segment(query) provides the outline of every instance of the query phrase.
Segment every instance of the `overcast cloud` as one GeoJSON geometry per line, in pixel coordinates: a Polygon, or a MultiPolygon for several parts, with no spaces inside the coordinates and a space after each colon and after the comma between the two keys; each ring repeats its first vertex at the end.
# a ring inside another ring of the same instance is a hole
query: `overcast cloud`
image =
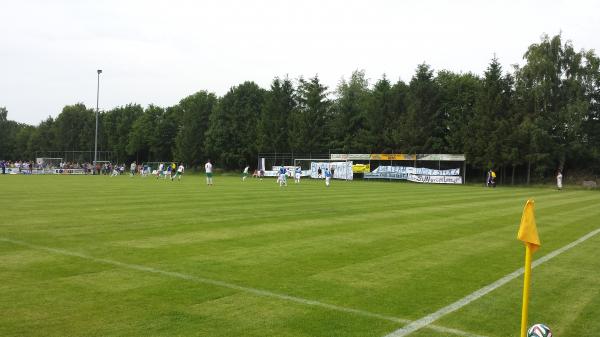
{"type": "Polygon", "coordinates": [[[332,90],[343,76],[347,78],[354,69],[364,69],[372,83],[386,73],[389,79],[409,81],[418,64],[426,61],[436,70],[482,73],[495,53],[507,71],[511,64],[520,63],[527,46],[538,41],[543,33],[553,35],[562,31],[563,38],[572,40],[577,49],[599,49],[599,1],[330,1],[68,1],[0,1],[0,106],[7,106],[9,119],[36,125],[48,116],[56,117],[65,105],[82,102],[91,108],[96,106],[96,69],[104,69],[100,81],[100,110],[131,103],[154,104],[166,107],[199,90],[207,90],[222,95],[233,86],[250,79],[266,89],[274,77],[311,77],[317,74],[332,90]]]}

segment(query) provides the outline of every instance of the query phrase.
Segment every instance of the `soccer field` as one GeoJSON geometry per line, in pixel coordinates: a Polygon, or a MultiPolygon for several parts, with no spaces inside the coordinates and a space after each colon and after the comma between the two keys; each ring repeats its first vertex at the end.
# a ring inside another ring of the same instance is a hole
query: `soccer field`
{"type": "Polygon", "coordinates": [[[533,260],[559,253],[533,269],[529,323],[546,323],[557,336],[597,336],[600,327],[600,259],[597,255],[600,235],[586,235],[600,228],[600,194],[596,191],[497,187],[424,185],[408,183],[334,181],[328,189],[323,181],[307,180],[280,189],[273,179],[259,180],[217,176],[213,187],[206,187],[203,177],[190,175],[177,182],[138,177],[72,176],[0,176],[1,223],[0,228],[0,336],[385,336],[414,322],[432,321],[407,336],[519,336],[523,276],[517,275],[477,298],[464,298],[523,267],[524,245],[515,239],[523,206],[528,197],[535,199],[537,223],[542,245],[533,260]],[[454,309],[432,315],[456,302],[454,309]]]}

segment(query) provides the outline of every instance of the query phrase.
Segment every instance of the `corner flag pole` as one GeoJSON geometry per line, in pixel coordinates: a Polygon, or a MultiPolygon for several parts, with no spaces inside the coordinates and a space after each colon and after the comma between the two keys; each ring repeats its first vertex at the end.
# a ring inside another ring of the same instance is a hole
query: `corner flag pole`
{"type": "Polygon", "coordinates": [[[523,294],[522,305],[521,328],[520,337],[526,337],[527,326],[528,314],[528,306],[530,289],[531,269],[532,253],[530,244],[526,243],[525,259],[524,276],[523,294]]]}
{"type": "Polygon", "coordinates": [[[530,291],[531,267],[532,255],[541,245],[537,230],[534,212],[534,201],[530,199],[526,203],[523,212],[517,237],[517,239],[523,241],[526,247],[525,256],[524,279],[523,295],[520,337],[526,337],[528,310],[528,306],[530,291]]]}

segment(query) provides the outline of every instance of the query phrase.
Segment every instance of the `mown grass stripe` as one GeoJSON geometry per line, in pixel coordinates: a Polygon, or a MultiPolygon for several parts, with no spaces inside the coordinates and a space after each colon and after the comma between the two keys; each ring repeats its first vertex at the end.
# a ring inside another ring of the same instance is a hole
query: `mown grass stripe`
{"type": "MultiPolygon", "coordinates": [[[[384,337],[402,337],[410,334],[431,324],[442,317],[463,307],[493,291],[520,276],[524,274],[524,268],[520,268],[496,281],[436,311],[426,316],[414,321],[403,327],[389,334],[384,337]]],[[[600,233],[600,227],[574,241],[536,260],[532,264],[532,269],[569,250],[583,242],[600,233]]]]}
{"type": "MultiPolygon", "coordinates": [[[[136,264],[125,263],[109,259],[99,258],[84,254],[60,249],[31,244],[26,242],[4,238],[0,238],[1,241],[34,249],[61,255],[75,257],[99,263],[137,271],[151,273],[204,284],[235,290],[263,297],[268,297],[290,302],[298,303],[303,305],[320,307],[330,310],[352,314],[360,316],[404,324],[410,322],[409,320],[378,314],[363,310],[339,306],[312,300],[265,290],[242,286],[218,280],[194,276],[184,273],[167,271],[136,264]]],[[[486,337],[454,329],[431,325],[431,329],[439,332],[450,333],[466,337],[486,337]]]]}

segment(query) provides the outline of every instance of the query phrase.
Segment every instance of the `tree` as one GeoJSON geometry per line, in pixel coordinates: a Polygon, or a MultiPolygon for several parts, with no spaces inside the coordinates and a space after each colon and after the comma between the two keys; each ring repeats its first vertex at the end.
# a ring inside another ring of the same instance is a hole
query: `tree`
{"type": "Polygon", "coordinates": [[[14,153],[19,156],[20,159],[29,160],[33,160],[35,156],[36,149],[30,146],[30,141],[34,134],[37,129],[33,126],[24,124],[20,124],[15,135],[14,141],[15,145],[14,153]]]}
{"type": "Polygon", "coordinates": [[[12,154],[11,143],[11,136],[13,133],[11,129],[11,126],[7,117],[9,113],[5,107],[0,107],[0,160],[11,159],[12,154]]]}
{"type": "Polygon", "coordinates": [[[183,162],[192,167],[203,163],[206,158],[205,133],[209,126],[209,118],[217,103],[217,98],[213,93],[209,93],[205,91],[200,91],[181,100],[177,108],[181,117],[181,122],[178,127],[178,131],[175,141],[175,159],[183,162]]]}
{"type": "Polygon", "coordinates": [[[528,162],[536,165],[536,174],[541,177],[548,171],[564,167],[567,161],[581,156],[584,131],[583,125],[591,110],[590,106],[595,101],[591,98],[594,94],[587,89],[584,78],[588,78],[595,76],[585,71],[591,69],[584,64],[583,60],[588,60],[592,65],[595,61],[593,55],[586,55],[586,51],[576,52],[570,42],[563,43],[560,34],[551,38],[544,34],[540,43],[531,45],[524,56],[527,63],[516,71],[517,89],[519,96],[520,111],[524,114],[522,128],[528,128],[529,139],[525,142],[528,162]]]}
{"type": "Polygon", "coordinates": [[[20,123],[14,121],[8,120],[8,110],[4,107],[0,107],[0,160],[28,160],[32,159],[32,155],[27,146],[28,140],[31,134],[36,129],[30,126],[20,123]]]}
{"type": "Polygon", "coordinates": [[[407,100],[408,104],[407,112],[403,118],[401,135],[403,143],[402,150],[411,153],[435,153],[442,152],[445,147],[444,130],[445,121],[439,109],[439,85],[434,81],[433,71],[428,64],[420,64],[417,68],[416,72],[409,84],[407,100]]]}
{"type": "MultiPolygon", "coordinates": [[[[405,145],[403,125],[408,109],[408,96],[409,88],[404,81],[400,80],[391,87],[390,96],[391,94],[390,101],[384,100],[385,104],[390,110],[385,114],[383,122],[384,124],[384,128],[382,132],[383,142],[382,147],[384,151],[388,151],[399,153],[403,152],[405,145]]],[[[376,84],[374,90],[374,94],[375,104],[384,104],[380,101],[385,99],[384,97],[378,98],[380,91],[379,85],[376,84]]],[[[385,82],[384,84],[379,84],[385,86],[385,82]]]]}
{"type": "MultiPolygon", "coordinates": [[[[245,82],[233,88],[221,98],[202,90],[182,99],[177,105],[165,108],[151,105],[145,109],[134,103],[100,113],[98,150],[112,151],[119,162],[153,160],[184,160],[188,166],[198,165],[211,156],[218,167],[237,170],[255,159],[258,152],[285,152],[322,154],[329,149],[347,152],[466,153],[469,164],[477,169],[498,168],[502,179],[512,167],[512,182],[517,171],[527,166],[527,177],[539,181],[559,168],[575,168],[588,174],[600,172],[600,60],[593,50],[576,50],[571,42],[564,42],[560,34],[552,37],[544,35],[539,42],[531,45],[524,54],[525,64],[505,73],[495,56],[482,76],[444,71],[434,72],[428,64],[419,64],[409,84],[399,81],[393,84],[384,76],[371,87],[363,71],[354,71],[348,80],[342,80],[336,88],[334,101],[329,100],[327,89],[316,76],[307,80],[300,78],[295,86],[289,78],[274,78],[268,91],[251,82],[245,82]]],[[[0,108],[0,159],[28,159],[38,151],[65,150],[94,150],[94,112],[82,104],[66,105],[56,119],[48,118],[35,127],[8,120],[7,108],[0,108]]]]}
{"type": "MultiPolygon", "coordinates": [[[[128,105],[117,107],[109,111],[102,113],[102,117],[99,124],[99,132],[103,137],[103,141],[98,142],[104,146],[98,148],[107,151],[112,151],[115,160],[120,163],[129,162],[134,160],[138,160],[137,152],[131,150],[128,146],[130,138],[130,133],[136,120],[143,114],[143,108],[138,104],[128,104],[128,105]]],[[[149,133],[154,130],[148,130],[149,133]]]]}
{"type": "Polygon", "coordinates": [[[55,126],[55,122],[53,118],[49,116],[46,120],[43,121],[35,128],[30,137],[28,147],[33,154],[37,151],[41,153],[52,151],[60,150],[58,147],[56,137],[57,128],[55,126]]]}
{"type": "Polygon", "coordinates": [[[357,70],[353,72],[349,81],[342,80],[336,90],[337,98],[333,104],[332,109],[332,132],[333,140],[331,143],[331,148],[340,149],[344,152],[357,151],[362,152],[370,150],[375,139],[373,130],[369,129],[368,116],[370,93],[364,70],[357,70]]]}
{"type": "Polygon", "coordinates": [[[290,118],[297,106],[293,83],[287,78],[283,79],[275,78],[272,83],[270,89],[266,94],[265,98],[265,102],[262,108],[257,133],[258,150],[264,152],[264,151],[273,152],[290,152],[289,139],[289,132],[288,123],[290,118]]]}
{"type": "Polygon", "coordinates": [[[86,108],[81,102],[77,104],[65,106],[56,119],[55,124],[57,139],[57,145],[60,150],[80,151],[85,150],[93,150],[94,138],[93,124],[94,122],[94,111],[86,108]]]}
{"type": "Polygon", "coordinates": [[[152,105],[147,108],[157,110],[153,113],[160,116],[156,122],[156,132],[152,138],[152,150],[158,160],[174,160],[174,153],[176,146],[176,138],[181,120],[181,112],[179,106],[167,107],[166,109],[152,105]]]}
{"type": "Polygon", "coordinates": [[[507,143],[512,128],[509,121],[511,106],[512,81],[510,77],[503,77],[502,68],[497,58],[493,57],[484,75],[475,103],[473,116],[468,124],[469,136],[469,141],[465,142],[465,151],[471,163],[482,169],[497,169],[507,163],[511,145],[507,143]]]}
{"type": "Polygon", "coordinates": [[[588,109],[582,125],[583,135],[582,134],[583,141],[581,145],[588,150],[580,164],[582,166],[590,166],[596,170],[596,172],[600,172],[600,68],[600,59],[595,55],[594,51],[584,51],[583,53],[581,82],[584,89],[585,100],[589,102],[588,109]]]}
{"type": "Polygon", "coordinates": [[[472,73],[458,74],[447,71],[440,71],[437,76],[436,80],[440,88],[440,112],[446,121],[444,133],[447,146],[445,152],[452,153],[464,153],[473,136],[470,127],[475,116],[475,106],[480,93],[481,79],[472,73]]]}
{"type": "Polygon", "coordinates": [[[393,96],[391,84],[385,75],[381,79],[376,82],[370,94],[366,109],[368,130],[371,137],[368,152],[378,152],[389,151],[388,143],[389,132],[394,129],[392,124],[393,118],[393,96]]]}
{"type": "Polygon", "coordinates": [[[179,111],[177,107],[171,107],[166,109],[153,105],[149,105],[143,112],[139,118],[133,123],[131,132],[128,133],[127,152],[130,155],[136,155],[136,161],[168,161],[173,160],[173,150],[175,147],[175,140],[179,123],[179,111]]]}
{"type": "Polygon", "coordinates": [[[326,90],[328,88],[320,83],[318,76],[315,76],[307,81],[301,78],[297,89],[298,107],[290,117],[290,146],[292,151],[297,152],[322,153],[326,151],[331,137],[329,131],[331,116],[330,112],[331,102],[327,97],[326,90]]]}
{"type": "Polygon", "coordinates": [[[265,91],[253,82],[245,82],[239,86],[231,88],[227,94],[220,100],[217,107],[210,116],[210,126],[206,136],[207,149],[212,158],[217,160],[217,165],[227,169],[238,169],[257,159],[257,124],[265,98],[265,91]]]}

